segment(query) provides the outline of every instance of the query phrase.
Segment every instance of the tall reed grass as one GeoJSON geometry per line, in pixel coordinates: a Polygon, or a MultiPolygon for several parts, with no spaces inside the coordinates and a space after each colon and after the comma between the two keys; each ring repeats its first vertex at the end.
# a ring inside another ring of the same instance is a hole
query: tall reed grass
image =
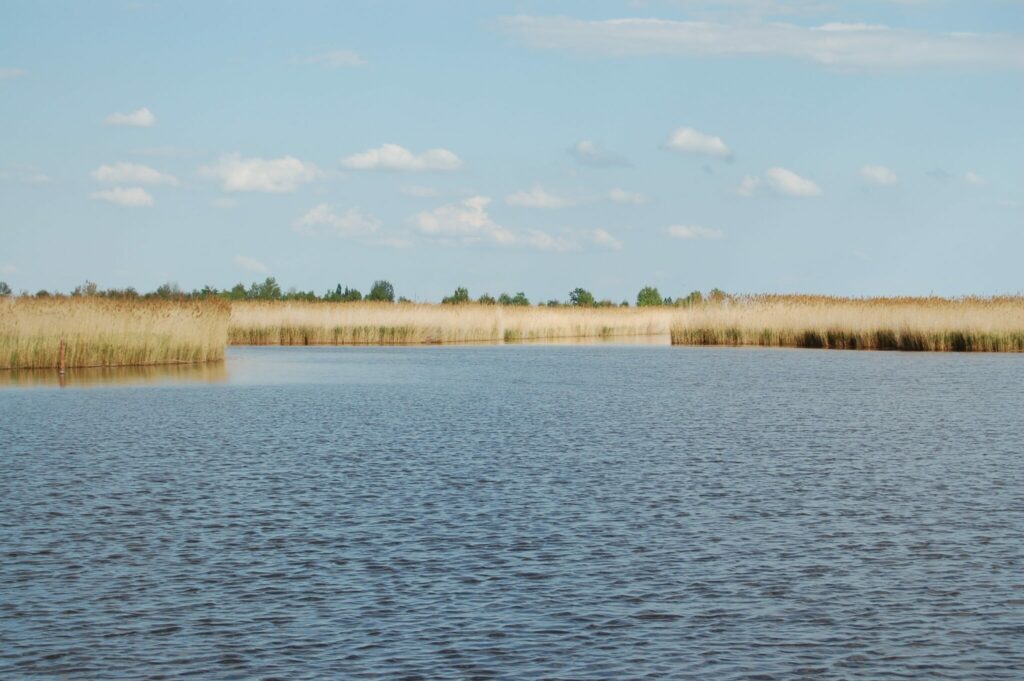
{"type": "Polygon", "coordinates": [[[163,301],[116,300],[88,297],[38,299],[0,297],[0,369],[58,367],[60,341],[65,342],[65,366],[70,367],[94,367],[131,366],[222,360],[227,339],[229,307],[221,301],[163,301]]]}
{"type": "Polygon", "coordinates": [[[232,344],[310,345],[321,344],[420,344],[524,341],[575,338],[604,338],[668,334],[673,316],[671,308],[558,308],[467,304],[459,305],[365,303],[245,302],[234,302],[232,306],[229,337],[232,344]]]}
{"type": "Polygon", "coordinates": [[[762,295],[734,298],[725,304],[693,307],[677,316],[671,325],[671,343],[681,345],[750,345],[835,349],[930,351],[1024,352],[1024,297],[1008,297],[945,299],[941,298],[896,298],[850,299],[815,296],[786,296],[762,295]]]}

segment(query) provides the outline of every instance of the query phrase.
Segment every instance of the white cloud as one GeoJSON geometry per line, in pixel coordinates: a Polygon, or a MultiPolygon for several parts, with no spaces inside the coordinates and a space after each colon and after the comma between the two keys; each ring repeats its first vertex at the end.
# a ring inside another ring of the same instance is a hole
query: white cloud
{"type": "Polygon", "coordinates": [[[595,244],[614,250],[618,250],[622,248],[622,242],[607,231],[599,228],[590,231],[590,237],[595,244]]]}
{"type": "Polygon", "coordinates": [[[147,108],[144,107],[130,113],[112,113],[105,118],[105,123],[109,125],[136,127],[151,127],[155,125],[157,120],[154,114],[147,108]]]}
{"type": "Polygon", "coordinates": [[[18,272],[18,268],[14,264],[8,263],[0,263],[0,274],[9,275],[14,274],[18,272]]]}
{"type": "Polygon", "coordinates": [[[199,171],[201,176],[221,182],[223,191],[230,192],[254,191],[258,192],[279,193],[293,192],[302,184],[314,180],[319,174],[317,167],[290,156],[275,159],[243,158],[237,153],[223,155],[216,164],[201,167],[199,171]]]}
{"type": "Polygon", "coordinates": [[[894,171],[887,167],[878,165],[866,165],[861,168],[861,174],[864,179],[872,183],[880,185],[893,185],[897,184],[898,180],[894,171]]]}
{"type": "Polygon", "coordinates": [[[269,270],[267,266],[258,260],[253,258],[241,255],[236,255],[233,260],[236,265],[241,268],[250,271],[260,273],[267,273],[269,270]]]}
{"type": "Polygon", "coordinates": [[[972,171],[970,171],[965,174],[964,179],[966,183],[976,186],[981,186],[987,184],[987,180],[982,176],[972,171]]]}
{"type": "Polygon", "coordinates": [[[414,224],[419,231],[427,235],[445,237],[449,236],[476,239],[486,237],[498,243],[510,244],[516,240],[512,232],[496,224],[488,215],[486,208],[491,201],[489,197],[476,196],[465,199],[458,204],[449,204],[430,211],[421,212],[414,218],[414,224]]]}
{"type": "Polygon", "coordinates": [[[781,23],[753,22],[724,23],[703,21],[680,21],[651,18],[628,18],[590,21],[563,17],[518,16],[503,19],[503,26],[534,49],[563,50],[616,57],[663,55],[702,57],[754,57],[775,56],[809,60],[820,64],[849,69],[911,68],[944,66],[1024,68],[1024,44],[1015,34],[944,33],[895,29],[880,26],[834,23],[811,27],[781,23]]]}
{"type": "Polygon", "coordinates": [[[418,231],[426,236],[468,244],[486,242],[502,247],[522,247],[548,251],[568,251],[578,247],[575,241],[564,237],[557,237],[537,229],[515,231],[497,224],[485,210],[492,199],[482,196],[474,196],[455,204],[445,205],[434,210],[421,212],[414,217],[413,224],[418,231]]]}
{"type": "Polygon", "coordinates": [[[761,179],[757,177],[748,175],[744,177],[739,187],[737,188],[736,193],[741,196],[746,197],[752,196],[761,185],[761,179]]]}
{"type": "Polygon", "coordinates": [[[141,187],[115,187],[108,190],[100,191],[90,194],[90,198],[129,207],[151,206],[155,203],[153,197],[141,187]]]}
{"type": "Polygon", "coordinates": [[[305,63],[319,65],[329,68],[335,69],[359,67],[365,65],[365,61],[359,54],[354,51],[346,49],[340,49],[308,57],[302,60],[305,63]]]}
{"type": "Polygon", "coordinates": [[[13,67],[0,67],[0,80],[4,80],[18,78],[24,76],[27,72],[25,69],[13,67]]]}
{"type": "Polygon", "coordinates": [[[436,188],[417,185],[412,185],[410,186],[404,186],[400,188],[401,193],[408,196],[419,198],[430,198],[437,197],[440,193],[436,188]]]}
{"type": "Polygon", "coordinates": [[[346,168],[361,170],[429,171],[449,171],[458,169],[463,164],[458,156],[449,150],[441,148],[431,149],[417,155],[398,144],[385,144],[378,148],[351,155],[341,160],[346,168]]]}
{"type": "Polygon", "coordinates": [[[505,197],[505,202],[509,205],[522,207],[545,208],[549,209],[566,207],[572,205],[572,201],[566,198],[557,196],[546,191],[541,187],[537,185],[527,191],[522,191],[511,194],[505,197]]]}
{"type": "Polygon", "coordinates": [[[690,240],[719,240],[725,238],[725,234],[722,230],[713,229],[695,225],[673,225],[667,228],[667,233],[674,238],[690,240]]]}
{"type": "Polygon", "coordinates": [[[578,142],[568,150],[570,155],[578,162],[584,165],[595,167],[629,166],[629,163],[625,156],[612,152],[599,149],[593,141],[584,139],[578,142]]]}
{"type": "Polygon", "coordinates": [[[717,136],[707,135],[691,127],[684,127],[676,130],[672,133],[666,145],[670,149],[682,153],[691,153],[712,156],[717,158],[728,159],[732,156],[731,150],[721,138],[717,136]]]}
{"type": "Polygon", "coordinates": [[[823,193],[819,186],[811,180],[803,177],[792,171],[781,167],[775,167],[765,171],[765,178],[768,185],[777,192],[783,194],[791,196],[818,196],[823,193]]]}
{"type": "Polygon", "coordinates": [[[614,202],[619,203],[638,205],[647,203],[649,201],[648,197],[638,192],[627,191],[617,187],[611,190],[608,194],[608,199],[614,202]]]}
{"type": "Polygon", "coordinates": [[[342,214],[335,214],[329,204],[321,203],[310,210],[304,215],[293,223],[293,229],[297,232],[311,236],[317,236],[323,234],[331,234],[343,237],[371,234],[380,227],[380,221],[372,216],[365,215],[355,208],[351,208],[342,214]]]}
{"type": "Polygon", "coordinates": [[[0,180],[11,180],[27,184],[38,185],[49,184],[54,181],[51,177],[35,168],[31,166],[16,164],[10,164],[6,169],[0,170],[0,180]]]}
{"type": "Polygon", "coordinates": [[[179,182],[175,177],[144,165],[125,162],[118,162],[112,165],[102,165],[91,171],[91,177],[99,182],[118,184],[142,184],[178,186],[179,182]]]}

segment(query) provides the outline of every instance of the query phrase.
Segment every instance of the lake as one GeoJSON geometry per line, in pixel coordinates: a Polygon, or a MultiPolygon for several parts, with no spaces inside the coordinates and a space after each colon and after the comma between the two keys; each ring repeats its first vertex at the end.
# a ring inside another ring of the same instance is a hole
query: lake
{"type": "Polygon", "coordinates": [[[0,389],[0,678],[407,679],[517,678],[872,679],[883,677],[1020,679],[1024,653],[1024,356],[609,345],[392,348],[230,348],[225,364],[193,370],[71,371],[62,390],[51,372],[9,377],[0,389]]]}

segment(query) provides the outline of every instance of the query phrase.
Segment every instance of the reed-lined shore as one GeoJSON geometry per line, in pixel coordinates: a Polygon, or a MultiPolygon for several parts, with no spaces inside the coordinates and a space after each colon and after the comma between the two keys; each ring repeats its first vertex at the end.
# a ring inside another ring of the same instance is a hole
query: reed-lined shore
{"type": "Polygon", "coordinates": [[[205,362],[223,359],[225,345],[405,345],[643,338],[664,335],[675,345],[745,345],[857,350],[1024,352],[1024,297],[960,298],[889,298],[853,299],[812,296],[731,296],[727,300],[687,306],[611,307],[538,306],[466,304],[452,305],[368,302],[349,303],[282,301],[122,300],[82,296],[45,299],[14,297],[0,298],[0,369],[55,368],[60,364],[60,343],[64,341],[66,367],[106,367],[205,362]]]}
{"type": "Polygon", "coordinates": [[[460,305],[365,303],[244,302],[234,302],[232,306],[229,337],[232,344],[282,345],[354,344],[373,344],[378,345],[507,342],[577,338],[598,338],[667,335],[673,318],[674,308],[616,308],[511,306],[471,304],[460,305]]]}
{"type": "Polygon", "coordinates": [[[819,296],[782,296],[764,295],[733,298],[727,305],[693,307],[676,316],[671,325],[671,342],[676,345],[744,345],[854,350],[1024,352],[1024,297],[912,298],[849,299],[819,296]]]}
{"type": "Polygon", "coordinates": [[[228,332],[229,306],[219,301],[115,300],[82,296],[46,299],[23,297],[0,297],[0,369],[39,368],[58,368],[61,363],[61,342],[64,346],[64,367],[108,367],[207,362],[223,359],[228,332]]]}

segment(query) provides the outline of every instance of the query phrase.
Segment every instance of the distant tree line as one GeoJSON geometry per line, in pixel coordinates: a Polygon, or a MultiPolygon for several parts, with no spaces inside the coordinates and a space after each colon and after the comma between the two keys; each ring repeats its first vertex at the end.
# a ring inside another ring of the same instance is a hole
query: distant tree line
{"type": "MultiPolygon", "coordinates": [[[[413,302],[403,297],[396,297],[394,286],[386,280],[376,280],[365,295],[357,289],[339,284],[320,295],[313,291],[303,291],[293,288],[283,291],[274,277],[267,277],[261,282],[253,282],[249,286],[239,283],[228,289],[219,289],[209,285],[190,291],[182,290],[176,283],[164,283],[151,292],[141,293],[132,287],[101,289],[91,280],[74,288],[69,297],[91,296],[118,299],[152,299],[175,300],[217,298],[232,301],[251,301],[370,302],[405,303],[413,302]]],[[[655,287],[645,286],[638,293],[635,303],[636,307],[665,306],[685,307],[707,303],[717,304],[729,300],[731,296],[716,287],[706,294],[696,290],[684,297],[663,296],[655,287]]],[[[441,302],[449,305],[468,304],[515,306],[531,306],[531,302],[522,291],[514,294],[502,293],[495,297],[486,292],[474,300],[466,287],[457,287],[450,296],[445,296],[441,302]]],[[[567,301],[552,299],[537,305],[552,307],[630,307],[629,301],[625,300],[617,304],[608,299],[597,299],[589,290],[577,288],[569,292],[567,301]]],[[[24,291],[19,295],[39,298],[64,297],[63,293],[41,290],[33,294],[24,291]]],[[[0,281],[0,297],[14,295],[6,282],[0,281]]]]}

